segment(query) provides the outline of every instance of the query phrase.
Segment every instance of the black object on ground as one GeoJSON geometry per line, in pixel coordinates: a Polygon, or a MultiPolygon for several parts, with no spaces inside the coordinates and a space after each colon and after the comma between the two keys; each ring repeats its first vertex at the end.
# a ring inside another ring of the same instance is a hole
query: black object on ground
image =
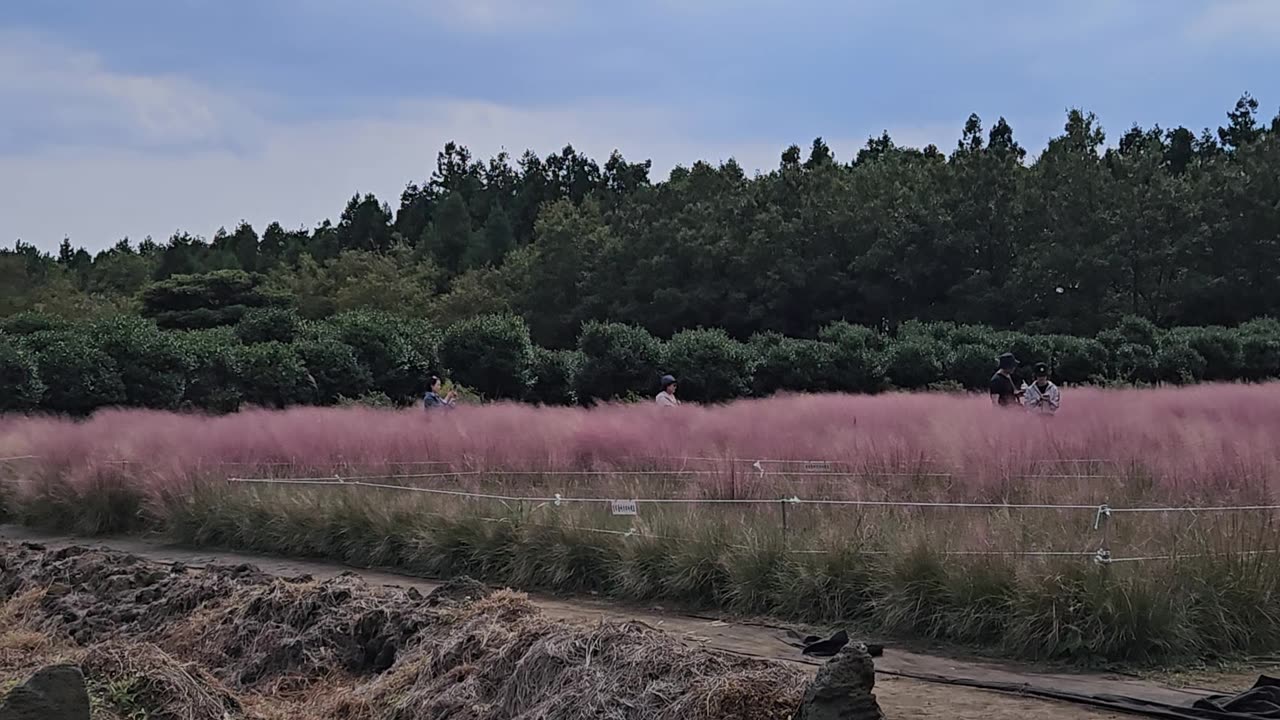
{"type": "MultiPolygon", "coordinates": [[[[826,640],[816,635],[806,635],[789,628],[785,630],[788,639],[783,641],[788,645],[805,650],[804,654],[816,657],[832,657],[842,647],[849,642],[846,631],[841,630],[826,640]]],[[[874,658],[883,656],[884,648],[883,644],[864,644],[868,655],[874,658]]]]}
{"type": "Polygon", "coordinates": [[[849,644],[849,638],[847,632],[843,630],[839,630],[828,639],[815,642],[806,645],[802,652],[805,656],[822,657],[833,657],[843,648],[849,644]]]}
{"type": "Polygon", "coordinates": [[[801,705],[794,717],[798,720],[884,720],[884,716],[873,693],[875,676],[874,663],[861,645],[849,645],[844,646],[836,652],[835,657],[820,668],[816,676],[806,689],[801,705]]]}
{"type": "Polygon", "coordinates": [[[52,665],[39,670],[26,682],[12,689],[0,703],[0,720],[90,720],[90,701],[82,671],[74,665],[52,665]]]}
{"type": "Polygon", "coordinates": [[[1231,717],[1239,717],[1280,719],[1280,680],[1262,674],[1252,688],[1234,696],[1210,696],[1193,704],[1194,709],[1218,713],[1225,713],[1231,717]]]}
{"type": "Polygon", "coordinates": [[[886,672],[885,674],[943,684],[1006,692],[1013,694],[1051,699],[1094,707],[1102,709],[1171,720],[1280,720],[1280,680],[1261,675],[1253,688],[1232,696],[1223,695],[1211,696],[1195,701],[1189,705],[1177,705],[1112,694],[1089,694],[1036,687],[1021,683],[983,681],[910,672],[886,672]]]}

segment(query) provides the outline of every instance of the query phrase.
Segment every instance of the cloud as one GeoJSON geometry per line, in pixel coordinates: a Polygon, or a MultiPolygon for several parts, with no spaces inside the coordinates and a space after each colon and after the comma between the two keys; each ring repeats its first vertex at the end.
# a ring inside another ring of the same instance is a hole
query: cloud
{"type": "MultiPolygon", "coordinates": [[[[848,124],[840,137],[817,131],[790,136],[791,128],[753,131],[742,126],[739,109],[709,101],[691,105],[612,97],[580,99],[549,105],[481,101],[464,97],[392,100],[355,106],[355,116],[288,118],[267,111],[283,105],[286,99],[231,93],[174,73],[152,75],[114,70],[97,55],[29,35],[0,32],[0,94],[15,111],[0,116],[0,243],[8,245],[18,238],[52,250],[65,235],[94,251],[125,237],[163,239],[179,229],[207,236],[244,218],[260,228],[277,219],[287,227],[311,226],[326,218],[335,218],[354,192],[372,192],[394,205],[407,182],[423,182],[434,170],[436,154],[448,140],[466,144],[477,158],[487,158],[504,149],[517,156],[528,148],[545,155],[570,144],[601,162],[616,148],[631,160],[653,159],[655,180],[678,164],[735,159],[749,172],[776,168],[781,151],[793,142],[805,147],[819,133],[844,161],[882,128],[848,124]]],[[[889,124],[889,131],[900,144],[952,146],[963,118],[953,125],[889,124]]]]}
{"type": "Polygon", "coordinates": [[[245,218],[260,228],[275,219],[292,228],[335,217],[354,192],[373,192],[394,205],[406,182],[426,180],[434,167],[436,153],[450,139],[467,145],[478,158],[490,156],[505,148],[516,156],[529,147],[545,155],[570,143],[601,161],[616,147],[631,159],[653,158],[659,172],[697,158],[724,160],[734,155],[746,168],[773,167],[782,145],[771,143],[704,143],[685,134],[685,119],[670,111],[625,105],[585,104],[562,108],[523,108],[463,100],[404,103],[381,117],[294,124],[255,122],[250,151],[205,146],[182,150],[108,145],[49,146],[0,155],[0,240],[7,244],[18,238],[52,249],[64,235],[94,250],[128,235],[136,240],[148,235],[161,239],[180,229],[206,235],[245,218]]]}
{"type": "Polygon", "coordinates": [[[1231,39],[1241,37],[1251,37],[1265,42],[1267,47],[1273,49],[1280,47],[1280,3],[1273,0],[1216,0],[1208,4],[1205,10],[1194,19],[1189,28],[1193,37],[1211,40],[1231,39]]]}
{"type": "Polygon", "coordinates": [[[0,32],[0,95],[6,99],[6,112],[0,115],[0,143],[30,145],[61,137],[107,137],[118,143],[157,147],[225,142],[234,133],[245,138],[255,129],[256,117],[243,102],[177,76],[132,74],[110,71],[96,55],[60,45],[34,34],[15,32],[0,32]]]}
{"type": "Polygon", "coordinates": [[[399,14],[407,10],[425,13],[428,17],[445,24],[456,30],[479,32],[492,32],[521,29],[527,31],[542,28],[551,24],[568,20],[585,7],[580,0],[430,0],[424,3],[401,0],[389,0],[390,9],[399,14]]]}

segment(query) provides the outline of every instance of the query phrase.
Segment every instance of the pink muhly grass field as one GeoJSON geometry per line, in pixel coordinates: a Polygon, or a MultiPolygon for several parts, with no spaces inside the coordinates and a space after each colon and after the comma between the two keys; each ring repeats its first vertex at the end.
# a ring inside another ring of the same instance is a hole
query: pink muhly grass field
{"type": "Polygon", "coordinates": [[[1274,513],[1267,509],[1209,513],[1120,513],[1105,530],[1094,527],[1096,507],[1149,508],[1272,505],[1280,432],[1280,385],[1207,385],[1185,389],[1067,391],[1059,416],[1047,419],[992,407],[986,397],[940,394],[791,396],[712,407],[609,406],[590,410],[501,404],[433,413],[352,408],[303,408],[209,416],[130,410],[100,412],[86,422],[49,418],[0,418],[0,457],[33,456],[0,464],[11,500],[52,497],[59,508],[123,492],[142,496],[160,517],[194,497],[246,499],[268,509],[288,502],[318,509],[353,497],[365,514],[416,507],[429,514],[503,516],[515,503],[379,489],[229,484],[227,479],[345,478],[398,486],[543,498],[690,499],[698,504],[643,504],[640,518],[615,517],[601,504],[573,503],[539,510],[539,518],[609,531],[665,527],[682,536],[699,524],[726,523],[743,537],[786,527],[791,545],[848,544],[902,549],[921,544],[936,548],[1091,552],[1106,544],[1134,555],[1164,554],[1174,545],[1227,545],[1248,535],[1252,548],[1270,536],[1274,513]],[[780,507],[786,498],[873,502],[1049,504],[1080,507],[1025,510],[796,504],[780,507]]]}
{"type": "MultiPolygon", "coordinates": [[[[238,477],[433,475],[476,470],[512,491],[573,477],[575,488],[626,483],[638,497],[720,495],[729,481],[734,494],[773,497],[889,499],[896,497],[994,501],[1042,499],[1096,503],[1141,499],[1162,504],[1260,502],[1271,499],[1280,437],[1280,384],[1263,385],[1206,385],[1179,390],[1068,390],[1059,416],[1047,419],[992,407],[985,397],[932,394],[794,396],[709,407],[610,406],[591,410],[502,404],[429,414],[419,409],[393,411],[358,408],[301,408],[282,411],[249,411],[217,417],[134,410],[103,411],[86,421],[40,418],[0,420],[0,457],[26,455],[38,473],[74,483],[109,474],[158,492],[179,490],[191,482],[238,477]]],[[[462,479],[441,476],[402,479],[417,484],[458,484],[462,479]]]]}

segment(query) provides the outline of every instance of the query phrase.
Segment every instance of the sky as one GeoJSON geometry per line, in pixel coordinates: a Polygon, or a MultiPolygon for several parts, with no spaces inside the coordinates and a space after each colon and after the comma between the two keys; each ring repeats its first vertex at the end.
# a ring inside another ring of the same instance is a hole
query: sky
{"type": "Polygon", "coordinates": [[[246,219],[260,229],[273,220],[293,229],[336,217],[353,194],[371,192],[395,206],[406,183],[426,181],[445,142],[458,141],[480,158],[532,149],[544,155],[570,144],[603,162],[615,148],[630,160],[652,159],[656,179],[678,164],[735,159],[749,170],[773,170],[784,147],[823,136],[840,159],[849,159],[868,137],[888,131],[899,144],[953,147],[970,112],[990,124],[1003,115],[1032,154],[1060,131],[1068,108],[1094,111],[1113,140],[1133,124],[1217,128],[1242,92],[1252,93],[1269,119],[1280,107],[1280,0],[968,0],[254,0],[44,0],[0,3],[0,246],[21,240],[52,251],[65,237],[93,251],[127,238],[163,240],[179,230],[205,236],[246,219]]]}

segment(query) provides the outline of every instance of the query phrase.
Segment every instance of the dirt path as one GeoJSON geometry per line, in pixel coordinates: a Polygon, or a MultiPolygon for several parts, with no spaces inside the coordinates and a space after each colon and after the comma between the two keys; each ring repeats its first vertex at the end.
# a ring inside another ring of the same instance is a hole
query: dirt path
{"type": "MultiPolygon", "coordinates": [[[[889,718],[935,718],[1015,720],[1089,720],[1122,716],[1075,705],[913,679],[922,677],[1005,683],[1030,690],[1055,690],[1086,694],[1113,694],[1175,704],[1188,703],[1208,691],[1178,689],[1135,679],[1109,675],[1029,672],[1010,664],[932,656],[889,648],[876,660],[878,697],[889,718]]],[[[779,629],[676,614],[653,609],[643,610],[590,600],[532,597],[549,616],[569,621],[638,620],[683,638],[687,642],[730,652],[797,664],[814,671],[820,663],[805,658],[782,641],[779,629]]],[[[159,562],[182,562],[189,565],[254,563],[268,573],[283,575],[309,574],[322,579],[353,569],[341,565],[182,548],[153,540],[133,538],[85,539],[46,536],[20,527],[0,526],[0,540],[40,542],[53,547],[77,544],[96,546],[127,552],[159,562]]],[[[431,590],[438,583],[383,571],[357,570],[368,582],[431,590]]]]}

